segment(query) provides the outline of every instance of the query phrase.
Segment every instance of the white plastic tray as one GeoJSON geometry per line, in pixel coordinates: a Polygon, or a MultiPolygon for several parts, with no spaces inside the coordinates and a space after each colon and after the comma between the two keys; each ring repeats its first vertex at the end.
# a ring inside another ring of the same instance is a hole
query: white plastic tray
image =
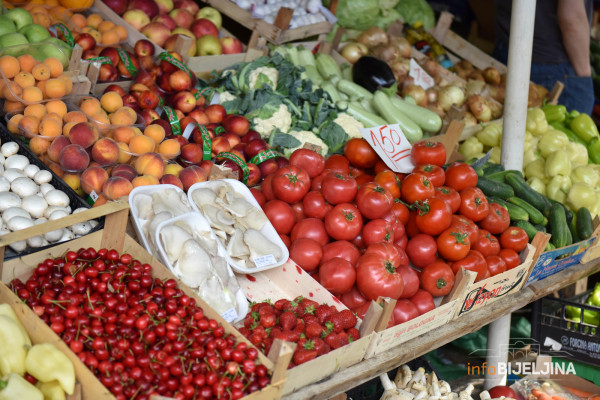
{"type": "MultiPolygon", "coordinates": [[[[162,263],[173,272],[174,268],[167,258],[165,251],[161,243],[160,236],[160,232],[166,227],[174,224],[178,221],[184,221],[193,229],[197,231],[204,231],[209,232],[214,240],[218,245],[217,254],[224,259],[228,260],[227,254],[225,250],[220,244],[218,239],[211,228],[207,220],[201,215],[194,211],[177,216],[167,220],[159,224],[156,230],[154,239],[157,246],[158,256],[162,263]]],[[[236,322],[245,318],[249,308],[248,302],[244,293],[240,286],[235,295],[238,305],[237,309],[231,309],[221,314],[228,322],[236,322]]],[[[237,280],[232,270],[228,261],[227,262],[227,269],[230,277],[237,280]]]]}
{"type": "MultiPolygon", "coordinates": [[[[261,267],[253,268],[243,267],[237,263],[225,252],[229,264],[237,273],[248,273],[250,274],[274,268],[284,264],[289,258],[289,251],[270,222],[267,222],[260,231],[264,236],[280,247],[282,254],[280,258],[275,263],[261,267]]],[[[192,196],[195,190],[202,188],[211,188],[223,183],[228,184],[236,193],[240,194],[251,204],[259,210],[263,212],[260,206],[246,185],[237,180],[231,179],[221,179],[214,181],[199,182],[191,186],[188,191],[188,197],[189,203],[198,213],[202,214],[198,207],[194,201],[192,196]]],[[[222,246],[220,240],[218,245],[222,246]]]]}

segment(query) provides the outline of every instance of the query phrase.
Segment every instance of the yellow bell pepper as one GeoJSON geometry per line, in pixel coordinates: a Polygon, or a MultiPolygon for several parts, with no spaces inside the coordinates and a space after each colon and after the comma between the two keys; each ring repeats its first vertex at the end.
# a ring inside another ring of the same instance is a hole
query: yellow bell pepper
{"type": "Polygon", "coordinates": [[[538,150],[534,148],[530,148],[530,149],[525,150],[523,157],[523,166],[525,167],[531,163],[539,159],[540,159],[539,150],[538,150]]]}
{"type": "Polygon", "coordinates": [[[600,215],[600,192],[596,192],[597,199],[593,206],[589,209],[590,212],[592,216],[592,218],[594,218],[598,215],[600,215]]]}
{"type": "Polygon", "coordinates": [[[545,172],[547,176],[551,178],[558,175],[569,176],[571,172],[571,164],[567,153],[564,149],[555,151],[548,155],[545,162],[545,172]]]}
{"type": "Polygon", "coordinates": [[[11,318],[5,315],[0,315],[0,375],[5,375],[13,372],[23,376],[25,372],[26,348],[26,344],[29,338],[26,339],[16,322],[11,318]]]}
{"type": "Polygon", "coordinates": [[[563,204],[572,185],[571,181],[569,177],[560,175],[555,175],[546,186],[546,194],[549,198],[559,202],[563,204]]]}
{"type": "Polygon", "coordinates": [[[0,400],[44,400],[44,397],[41,391],[17,373],[10,373],[0,380],[0,400]]]}
{"type": "Polygon", "coordinates": [[[541,109],[536,107],[528,109],[527,114],[526,126],[528,131],[537,136],[542,135],[548,130],[548,124],[544,113],[541,109]]]}
{"type": "Polygon", "coordinates": [[[600,178],[597,171],[589,165],[579,166],[575,167],[571,173],[571,179],[574,184],[579,182],[584,183],[594,188],[596,187],[600,178]]]}
{"type": "Polygon", "coordinates": [[[484,145],[490,147],[498,146],[501,142],[502,132],[502,128],[499,124],[495,123],[491,123],[486,125],[483,129],[476,134],[477,139],[484,145]]]}
{"type": "Polygon", "coordinates": [[[573,183],[568,193],[567,198],[567,202],[571,207],[575,211],[579,210],[579,208],[584,207],[589,208],[595,205],[598,199],[597,195],[593,188],[586,184],[581,182],[573,183]]]}
{"type": "Polygon", "coordinates": [[[27,372],[42,382],[50,382],[56,380],[65,392],[70,395],[74,393],[75,379],[75,373],[73,365],[69,358],[56,347],[49,343],[35,344],[27,354],[25,365],[27,372]]]}
{"type": "Polygon", "coordinates": [[[546,157],[551,153],[560,150],[564,151],[569,142],[567,135],[555,129],[550,129],[542,136],[539,142],[538,146],[541,151],[542,157],[546,157]]]}
{"type": "Polygon", "coordinates": [[[463,142],[459,147],[459,152],[468,160],[474,158],[480,158],[483,153],[483,144],[479,141],[477,137],[473,136],[463,142]]]}
{"type": "Polygon", "coordinates": [[[533,177],[529,179],[528,178],[527,182],[530,187],[535,190],[539,193],[543,195],[546,195],[546,186],[544,182],[540,179],[536,177],[533,177]]]}
{"type": "Polygon", "coordinates": [[[588,165],[588,153],[587,149],[583,144],[574,142],[569,142],[566,148],[566,153],[568,154],[569,158],[572,168],[578,165],[588,165]]]}
{"type": "Polygon", "coordinates": [[[493,147],[492,150],[489,161],[493,163],[499,164],[501,159],[501,148],[499,147],[493,147]]]}
{"type": "Polygon", "coordinates": [[[57,381],[45,382],[47,383],[39,382],[37,384],[38,389],[42,392],[44,396],[44,400],[66,400],[65,392],[57,381]]]}
{"type": "Polygon", "coordinates": [[[18,318],[13,309],[9,304],[4,303],[0,305],[0,315],[4,315],[12,319],[16,323],[20,330],[22,334],[24,341],[27,346],[31,346],[31,342],[26,330],[18,318]]]}
{"type": "Polygon", "coordinates": [[[536,177],[544,182],[548,182],[548,179],[546,175],[545,168],[545,159],[540,158],[528,164],[525,168],[524,172],[526,178],[530,179],[536,177]]]}

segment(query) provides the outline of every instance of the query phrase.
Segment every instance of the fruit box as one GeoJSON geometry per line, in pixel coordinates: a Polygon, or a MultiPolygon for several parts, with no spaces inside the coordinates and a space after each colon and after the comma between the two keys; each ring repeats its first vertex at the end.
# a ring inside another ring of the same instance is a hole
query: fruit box
{"type": "MultiPolygon", "coordinates": [[[[216,320],[224,327],[226,332],[234,335],[239,341],[243,341],[252,346],[233,326],[228,323],[190,289],[177,280],[172,273],[155,258],[144,250],[135,240],[126,234],[125,230],[128,219],[128,203],[121,201],[117,201],[57,220],[0,237],[0,253],[4,251],[4,246],[13,242],[76,223],[106,215],[105,229],[67,243],[60,244],[54,247],[9,261],[0,264],[0,275],[2,283],[0,287],[0,301],[8,303],[13,306],[22,320],[28,321],[26,326],[33,342],[48,341],[56,344],[74,363],[77,377],[82,387],[82,396],[83,400],[114,399],[114,397],[87,368],[62,340],[14,294],[5,285],[17,277],[26,279],[40,262],[48,258],[61,256],[69,250],[89,247],[115,249],[119,252],[127,252],[137,259],[152,266],[154,276],[161,279],[176,279],[184,292],[194,299],[208,317],[216,320]]],[[[259,359],[272,373],[272,383],[263,389],[245,397],[246,400],[263,399],[274,400],[280,398],[285,380],[285,372],[292,354],[288,344],[273,345],[274,349],[268,357],[259,352],[259,359]]]]}
{"type": "MultiPolygon", "coordinates": [[[[268,299],[274,301],[282,298],[291,299],[302,296],[318,302],[335,306],[339,310],[348,308],[343,304],[301,268],[289,259],[285,264],[276,268],[249,275],[237,275],[239,283],[249,300],[259,302],[268,299]]],[[[379,318],[381,307],[374,305],[367,313],[360,326],[361,338],[354,342],[332,351],[313,360],[295,367],[286,372],[287,380],[284,387],[283,394],[288,394],[306,385],[317,382],[345,368],[358,363],[363,359],[368,348],[375,336],[372,332],[374,324],[379,318]]]]}

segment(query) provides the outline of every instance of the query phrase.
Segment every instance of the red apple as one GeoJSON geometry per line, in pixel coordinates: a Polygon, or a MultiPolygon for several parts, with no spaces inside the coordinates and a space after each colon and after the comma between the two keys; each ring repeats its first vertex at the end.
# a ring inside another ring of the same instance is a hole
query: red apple
{"type": "Polygon", "coordinates": [[[220,12],[216,9],[212,7],[204,7],[200,9],[196,15],[196,19],[200,19],[203,18],[211,20],[219,30],[222,26],[222,17],[220,12]]]}
{"type": "Polygon", "coordinates": [[[248,159],[251,159],[261,152],[265,151],[269,149],[269,146],[265,140],[261,139],[257,139],[247,143],[245,150],[246,156],[247,154],[248,159]]]}
{"type": "Polygon", "coordinates": [[[199,7],[194,1],[190,0],[174,0],[174,8],[177,9],[183,9],[195,16],[199,10],[199,7]]]}
{"type": "Polygon", "coordinates": [[[130,10],[134,10],[138,9],[142,11],[147,15],[149,19],[152,19],[158,15],[159,11],[158,6],[154,0],[130,0],[128,8],[130,10]]]}
{"type": "Polygon", "coordinates": [[[243,52],[243,45],[241,41],[236,38],[230,36],[226,36],[221,38],[220,39],[223,54],[235,54],[243,52]]]}
{"type": "Polygon", "coordinates": [[[155,79],[154,77],[148,70],[144,69],[140,69],[136,75],[135,77],[135,81],[136,83],[140,83],[148,87],[154,85],[155,83],[155,79]]]}
{"type": "Polygon", "coordinates": [[[155,0],[159,9],[159,14],[166,14],[171,11],[174,7],[173,1],[171,0],[155,0]]]}
{"type": "Polygon", "coordinates": [[[233,133],[240,137],[245,136],[248,132],[250,128],[249,122],[244,116],[236,115],[230,115],[223,119],[222,124],[226,131],[233,133]]]}
{"type": "Polygon", "coordinates": [[[122,96],[123,101],[123,105],[132,108],[135,112],[140,112],[140,105],[138,104],[138,100],[135,95],[131,94],[127,94],[124,96],[122,96]]]}
{"type": "Polygon", "coordinates": [[[75,38],[75,43],[80,45],[84,51],[94,49],[96,45],[96,41],[92,35],[88,33],[80,33],[82,34],[78,34],[75,38]]]}
{"type": "Polygon", "coordinates": [[[87,60],[91,59],[92,58],[98,57],[100,51],[97,46],[96,48],[83,51],[82,54],[82,59],[87,60]]]}
{"type": "Polygon", "coordinates": [[[259,133],[254,130],[250,129],[246,135],[242,137],[241,141],[247,143],[253,140],[260,139],[261,139],[261,137],[259,133]]]}
{"type": "Polygon", "coordinates": [[[124,89],[120,86],[116,84],[112,84],[108,86],[107,86],[104,91],[103,94],[108,92],[112,92],[113,91],[117,93],[121,96],[123,96],[127,94],[124,89]]]}
{"type": "Polygon", "coordinates": [[[154,70],[154,63],[153,56],[140,56],[142,57],[138,57],[141,70],[142,69],[144,69],[151,73],[155,80],[156,75],[153,70],[154,70]]]}
{"type": "Polygon", "coordinates": [[[155,120],[159,119],[160,117],[157,112],[153,109],[143,109],[140,114],[144,120],[145,127],[151,123],[155,120]]]}
{"type": "Polygon", "coordinates": [[[150,23],[150,19],[147,14],[143,11],[138,9],[129,10],[124,13],[122,17],[126,22],[133,26],[136,30],[141,31],[142,28],[149,23],[150,23]]]}
{"type": "Polygon", "coordinates": [[[213,36],[218,39],[219,31],[213,22],[208,19],[202,18],[194,21],[191,25],[191,30],[194,35],[198,38],[207,35],[213,36]]]}
{"type": "Polygon", "coordinates": [[[144,90],[146,91],[141,92],[137,99],[141,109],[155,109],[159,104],[159,98],[157,94],[149,90],[144,90]]]}
{"type": "MultiPolygon", "coordinates": [[[[184,91],[190,90],[193,84],[192,79],[188,73],[182,70],[177,70],[170,75],[168,80],[169,84],[173,91],[179,92],[184,91]]],[[[195,105],[195,96],[194,98],[194,107],[195,105]]],[[[191,93],[188,94],[193,97],[191,93]]],[[[189,111],[190,111],[194,108],[192,107],[189,111]]]]}
{"type": "Polygon", "coordinates": [[[116,13],[120,15],[122,15],[127,9],[127,0],[103,0],[103,3],[116,13]]]}
{"type": "Polygon", "coordinates": [[[194,15],[187,10],[183,9],[174,8],[170,13],[169,11],[169,16],[176,22],[177,26],[182,28],[189,29],[194,21],[194,15]]]}
{"type": "Polygon", "coordinates": [[[167,26],[162,23],[158,22],[152,22],[143,27],[141,31],[142,35],[143,34],[160,47],[162,47],[167,39],[170,35],[170,30],[167,26]]]}
{"type": "Polygon", "coordinates": [[[165,25],[168,29],[172,30],[176,28],[177,27],[177,23],[167,14],[159,14],[158,16],[153,19],[152,18],[152,22],[159,22],[165,25]]]}
{"type": "Polygon", "coordinates": [[[118,78],[118,72],[116,68],[112,65],[108,64],[104,64],[100,66],[99,71],[98,80],[101,82],[113,82],[117,80],[118,78]]]}
{"type": "Polygon", "coordinates": [[[141,39],[136,42],[134,46],[134,52],[138,57],[147,56],[153,56],[155,51],[153,44],[149,40],[145,39],[141,39]]]}
{"type": "Polygon", "coordinates": [[[246,184],[249,187],[255,186],[261,181],[262,177],[261,171],[257,165],[251,163],[247,163],[247,165],[249,172],[248,178],[246,184]]]}
{"type": "MultiPolygon", "coordinates": [[[[186,114],[190,112],[195,108],[196,100],[193,94],[188,91],[181,91],[176,94],[173,97],[171,104],[177,109],[181,111],[186,114]]],[[[194,121],[196,120],[190,116],[194,121]]]]}
{"type": "Polygon", "coordinates": [[[102,49],[99,54],[100,57],[106,57],[110,59],[112,63],[113,66],[117,67],[121,60],[118,52],[116,48],[112,47],[107,47],[103,49],[102,49]]]}

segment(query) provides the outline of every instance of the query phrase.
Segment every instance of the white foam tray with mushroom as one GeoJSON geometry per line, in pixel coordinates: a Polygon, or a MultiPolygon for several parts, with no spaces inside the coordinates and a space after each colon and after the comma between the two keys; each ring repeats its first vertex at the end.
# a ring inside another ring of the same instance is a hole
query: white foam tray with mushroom
{"type": "Polygon", "coordinates": [[[240,321],[246,316],[249,306],[245,295],[228,263],[225,249],[219,245],[218,240],[206,219],[194,211],[167,220],[159,224],[156,229],[154,241],[157,245],[158,255],[162,262],[186,285],[198,291],[199,296],[203,299],[229,322],[240,321]]]}
{"type": "Polygon", "coordinates": [[[188,191],[189,203],[208,220],[220,243],[225,248],[229,263],[236,272],[250,274],[277,267],[285,263],[290,256],[287,248],[247,187],[239,181],[230,179],[219,180],[195,183],[188,191]]]}

